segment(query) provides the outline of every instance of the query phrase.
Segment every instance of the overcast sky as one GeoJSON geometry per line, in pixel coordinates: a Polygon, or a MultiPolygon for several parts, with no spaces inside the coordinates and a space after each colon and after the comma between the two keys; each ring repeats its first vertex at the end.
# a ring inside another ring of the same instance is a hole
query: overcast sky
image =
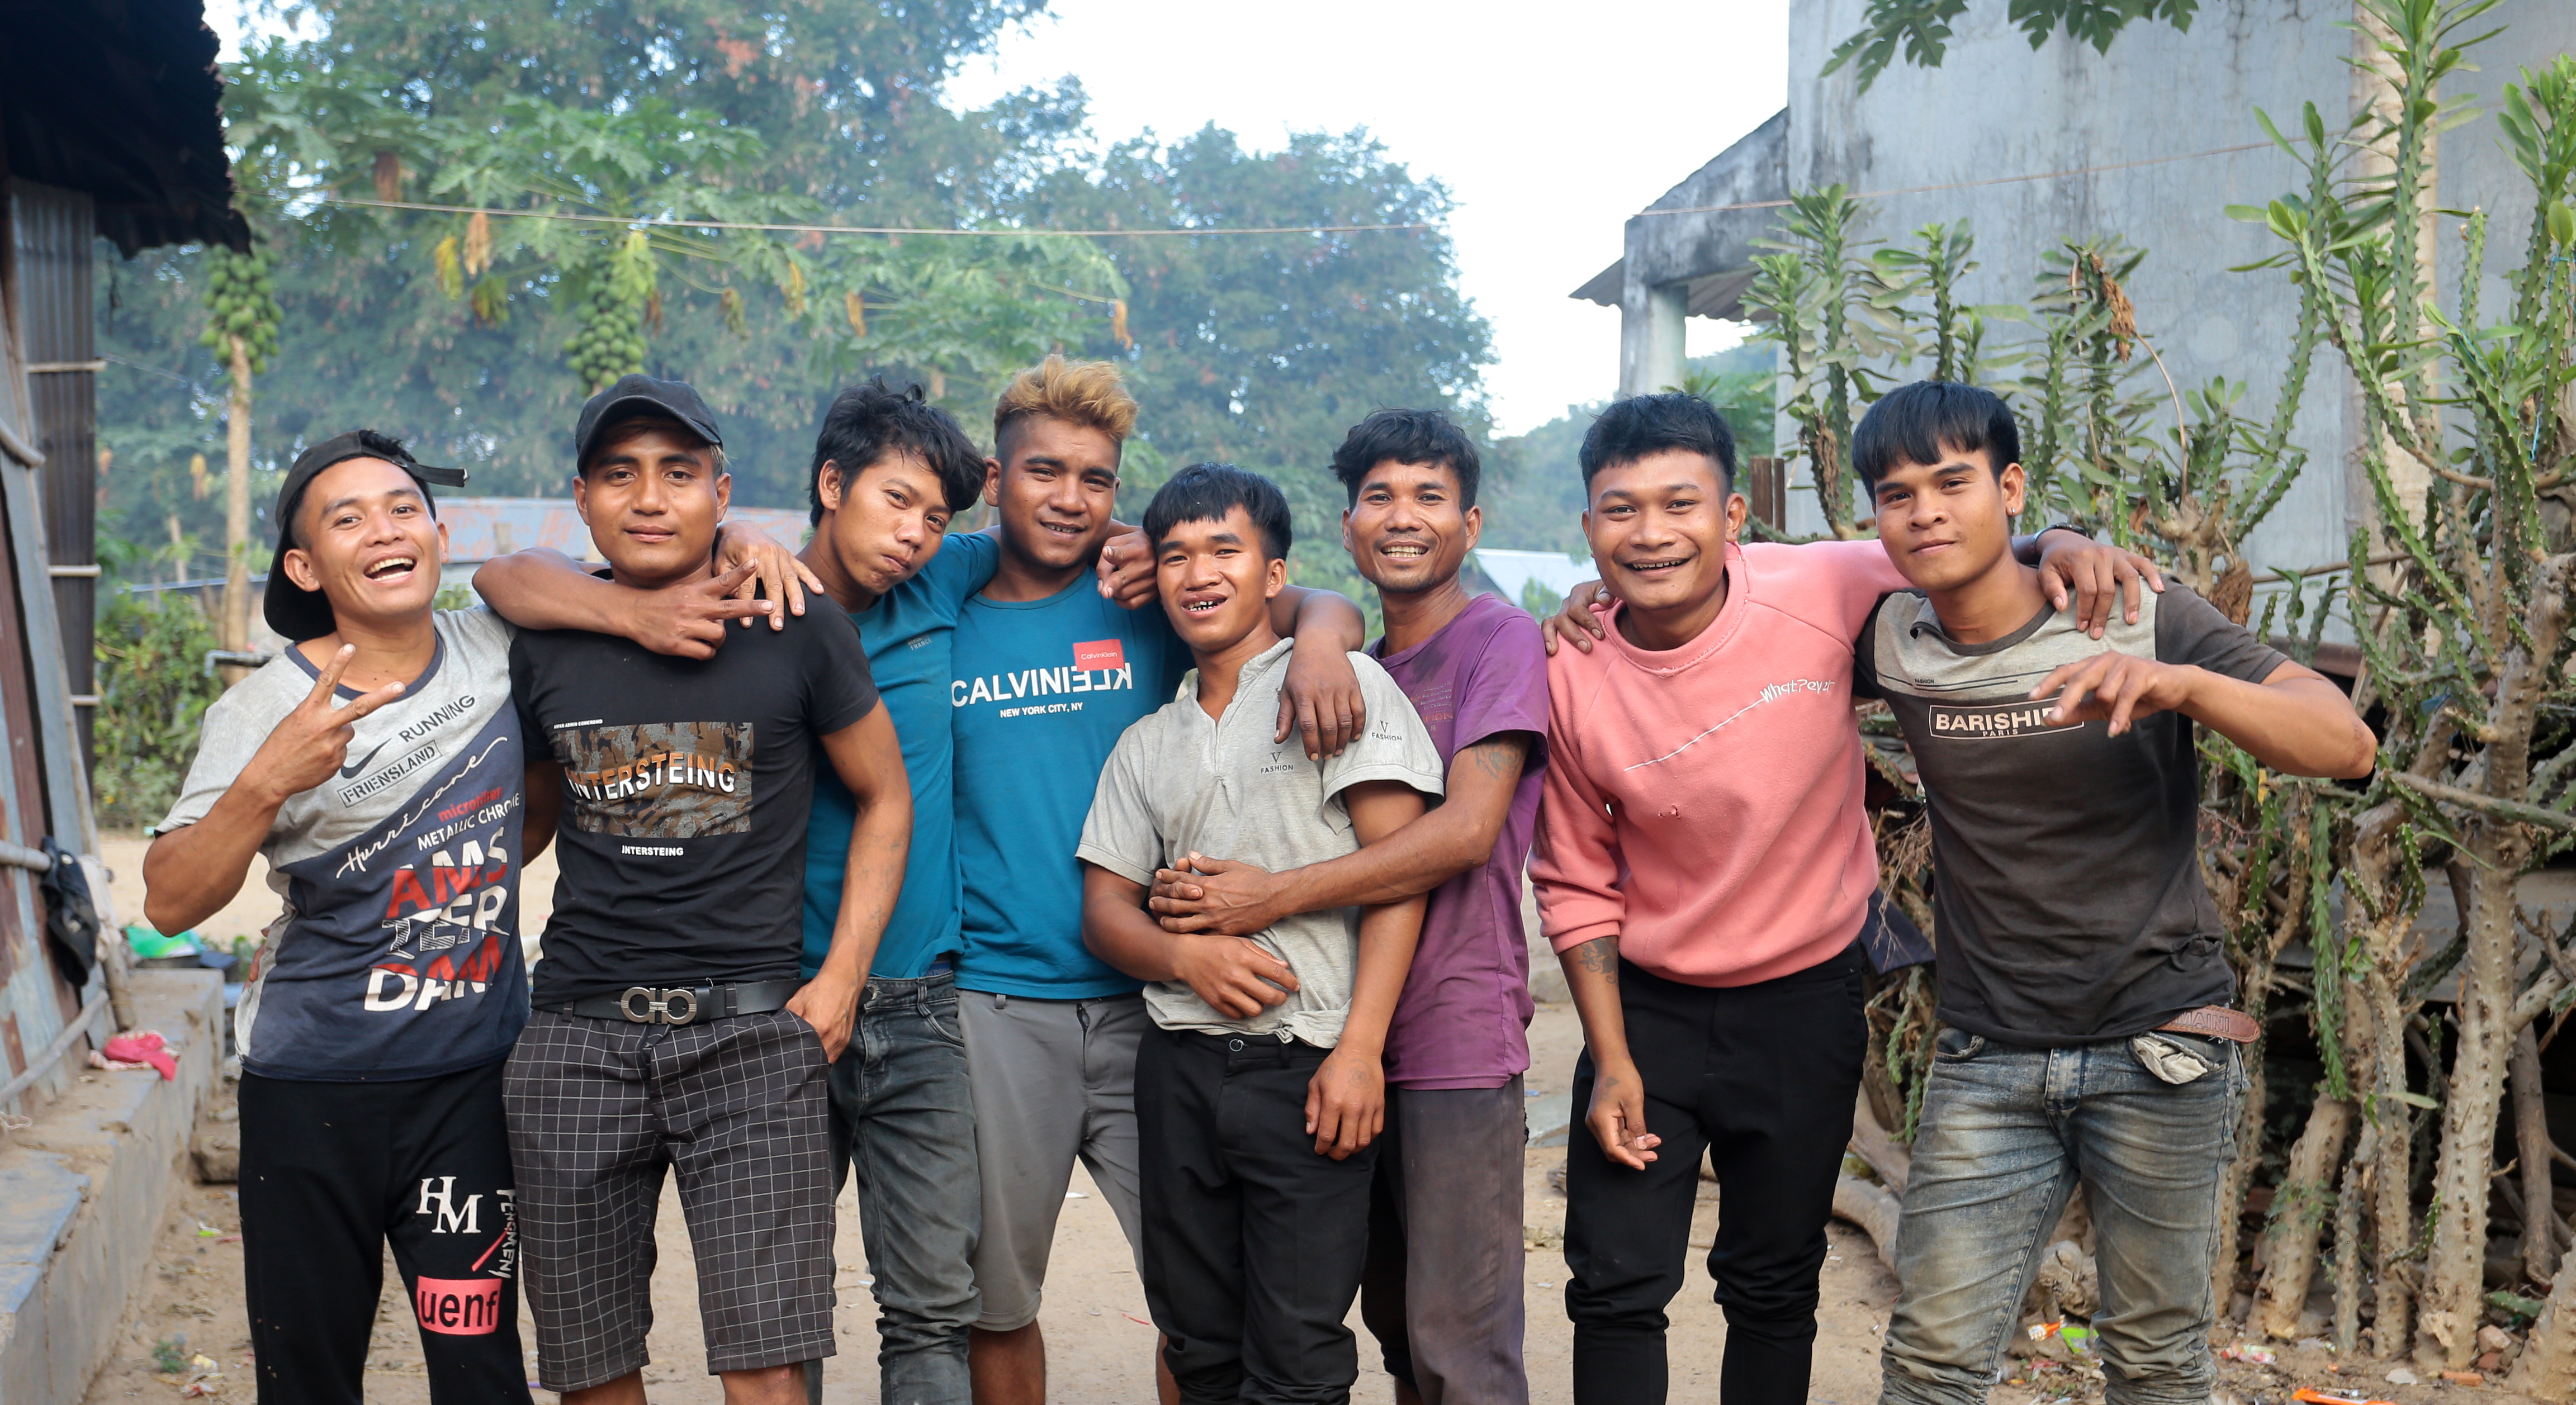
{"type": "MultiPolygon", "coordinates": [[[[1581,6],[1464,5],[1417,0],[1311,0],[1291,8],[1212,5],[1203,0],[1055,0],[1049,17],[1004,38],[996,55],[970,63],[952,91],[966,105],[1072,73],[1090,94],[1095,134],[1109,142],[1150,130],[1177,138],[1213,120],[1256,149],[1276,148],[1290,131],[1369,129],[1414,174],[1443,180],[1458,202],[1452,230],[1464,290],[1494,326],[1496,359],[1486,383],[1501,430],[1517,433],[1615,389],[1618,312],[1566,296],[1620,254],[1623,221],[1783,105],[1787,0],[1600,0],[1581,6]]],[[[1690,337],[1695,354],[1732,344],[1733,329],[1695,318],[1690,337]]],[[[242,0],[210,0],[207,17],[233,48],[242,0]]]]}

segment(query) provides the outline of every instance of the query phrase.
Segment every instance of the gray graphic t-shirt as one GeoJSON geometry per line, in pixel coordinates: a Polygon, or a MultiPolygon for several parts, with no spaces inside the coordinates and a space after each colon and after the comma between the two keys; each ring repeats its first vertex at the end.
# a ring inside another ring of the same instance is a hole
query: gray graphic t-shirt
{"type": "Polygon", "coordinates": [[[2014,1044],[2045,1047],[2128,1037],[2189,1009],[2229,1001],[2235,987],[2222,948],[2223,928],[2197,858],[2199,764],[2192,720],[2171,712],[2150,715],[2116,738],[2102,721],[2055,727],[2045,721],[2053,700],[2033,701],[2028,692],[2057,667],[2111,650],[2258,683],[2287,660],[2183,586],[2146,596],[2136,625],[2114,616],[2101,642],[2083,633],[2073,612],[2046,609],[2010,635],[1979,645],[1951,641],[1922,593],[1892,593],[1875,609],[1857,644],[1856,691],[1888,701],[1919,767],[1932,823],[1940,1019],[1974,1034],[2014,1044]]]}
{"type": "MultiPolygon", "coordinates": [[[[1149,886],[1156,870],[1191,852],[1251,863],[1275,873],[1348,854],[1359,847],[1342,794],[1361,782],[1393,780],[1435,798],[1444,794],[1441,756],[1409,700],[1374,658],[1350,653],[1369,717],[1365,733],[1336,757],[1309,761],[1297,734],[1275,743],[1276,698],[1294,641],[1283,641],[1248,664],[1222,718],[1211,719],[1196,699],[1196,672],[1185,676],[1177,699],[1127,728],[1101,774],[1076,857],[1149,886]]],[[[1285,1002],[1244,1021],[1225,1018],[1179,981],[1147,984],[1148,1010],[1162,1028],[1219,1033],[1282,1034],[1325,1048],[1338,1043],[1351,998],[1357,950],[1357,907],[1296,914],[1250,938],[1291,967],[1300,986],[1285,1002]]]]}
{"type": "MultiPolygon", "coordinates": [[[[517,923],[524,769],[518,717],[509,697],[507,624],[479,609],[437,614],[437,654],[402,697],[358,721],[340,773],[283,805],[262,849],[284,908],[253,961],[235,1023],[244,1069],[269,1077],[324,1081],[416,1079],[483,1065],[506,1055],[524,1023],[529,1003],[517,923]]],[[[311,693],[319,670],[292,647],[210,705],[183,792],[156,834],[203,820],[280,722],[311,693]]]]}

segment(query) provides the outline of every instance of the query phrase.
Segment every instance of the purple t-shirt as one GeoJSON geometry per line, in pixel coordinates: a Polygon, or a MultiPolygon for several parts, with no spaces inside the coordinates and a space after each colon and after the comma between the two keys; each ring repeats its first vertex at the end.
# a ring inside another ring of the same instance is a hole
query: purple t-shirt
{"type": "Polygon", "coordinates": [[[1382,640],[1370,650],[1414,704],[1447,768],[1458,751],[1501,733],[1523,732],[1539,739],[1515,789],[1508,817],[1489,859],[1431,891],[1417,952],[1391,1023],[1384,1055],[1390,1085],[1416,1089],[1496,1088],[1529,1068],[1526,1028],[1534,1012],[1528,986],[1528,946],[1521,919],[1523,878],[1539,809],[1549,712],[1545,654],[1538,626],[1529,614],[1495,596],[1480,596],[1432,637],[1400,653],[1385,655],[1382,640]]]}

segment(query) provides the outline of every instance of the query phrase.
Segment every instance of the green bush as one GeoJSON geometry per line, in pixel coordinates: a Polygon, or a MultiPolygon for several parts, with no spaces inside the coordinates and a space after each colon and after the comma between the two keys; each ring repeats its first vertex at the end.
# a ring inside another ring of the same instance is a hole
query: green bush
{"type": "Polygon", "coordinates": [[[102,826],[137,828],[157,822],[174,802],[196,748],[204,708],[222,693],[222,683],[204,669],[205,653],[221,647],[215,628],[193,599],[182,593],[135,595],[116,592],[99,617],[96,634],[97,684],[100,700],[95,719],[95,804],[102,826]]]}

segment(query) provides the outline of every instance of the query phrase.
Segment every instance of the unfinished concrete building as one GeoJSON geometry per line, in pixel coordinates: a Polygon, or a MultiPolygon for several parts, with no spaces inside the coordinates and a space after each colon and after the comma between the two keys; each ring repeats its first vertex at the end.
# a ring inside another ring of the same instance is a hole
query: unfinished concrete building
{"type": "MultiPolygon", "coordinates": [[[[1961,292],[1969,303],[2025,303],[2046,254],[2065,240],[2116,233],[2149,254],[2128,288],[2141,327],[2185,389],[2218,375],[2250,384],[2245,409],[2266,414],[2297,319],[2295,294],[2279,272],[2230,273],[2278,251],[2277,239],[2224,213],[2227,204],[2262,204],[2301,185],[2299,168],[2264,138],[2256,108],[2290,128],[2310,100],[2339,128],[2356,101],[2350,0],[2205,0],[2187,34],[2161,22],[2134,22],[2104,54],[2060,34],[2034,52],[1999,0],[1972,0],[1938,69],[1892,63],[1865,94],[1852,68],[1821,74],[1836,45],[1861,27],[1867,0],[1791,0],[1787,106],[1626,221],[1623,255],[1572,295],[1621,310],[1620,394],[1640,393],[1682,381],[1686,317],[1740,319],[1753,261],[1789,193],[1838,184],[1875,197],[1870,237],[1899,240],[1927,223],[1972,219],[1980,264],[1961,292]]],[[[2330,352],[2321,355],[2296,436],[2312,466],[2245,546],[2257,567],[2298,569],[2340,561],[2369,498],[2349,453],[2361,424],[2354,386],[2330,352]]],[[[2494,217],[2497,267],[2509,265],[2531,218],[2527,185],[2484,120],[2442,138],[2439,197],[2445,205],[2483,205],[2494,217]]],[[[2474,52],[2481,71],[2455,75],[2443,94],[2494,100],[2519,69],[2576,49],[2576,6],[2561,0],[2506,0],[2476,26],[2505,29],[2474,52]]],[[[1791,483],[1786,525],[1802,533],[1823,527],[1811,484],[1791,483]]],[[[2482,300],[2489,309],[2507,305],[2501,278],[2490,275],[2482,300]]],[[[2444,248],[2446,278],[2459,276],[2455,243],[2444,248]]]]}

